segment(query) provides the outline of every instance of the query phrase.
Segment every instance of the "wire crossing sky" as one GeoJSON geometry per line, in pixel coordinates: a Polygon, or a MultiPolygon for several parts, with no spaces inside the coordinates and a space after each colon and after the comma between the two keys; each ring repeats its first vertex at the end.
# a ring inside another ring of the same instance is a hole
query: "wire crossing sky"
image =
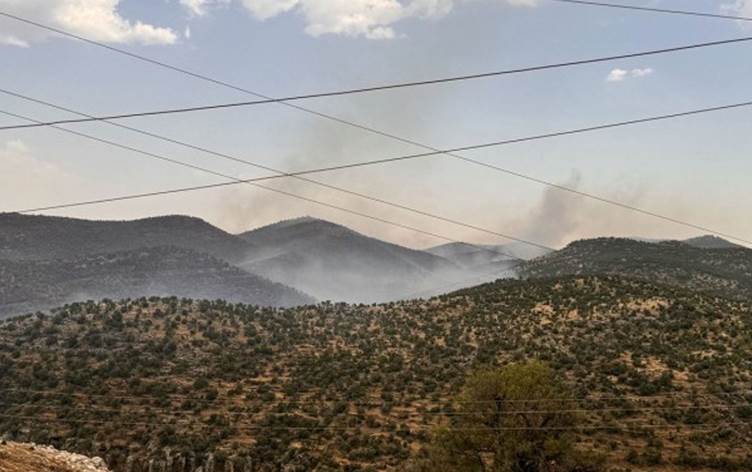
{"type": "MultiPolygon", "coordinates": [[[[667,44],[693,44],[746,35],[741,22],[643,12],[626,14],[612,8],[580,8],[548,2],[519,7],[501,1],[447,2],[452,8],[421,11],[406,8],[395,17],[364,16],[366,23],[353,30],[340,30],[338,20],[353,11],[328,11],[325,17],[312,17],[297,8],[265,14],[236,2],[195,11],[174,5],[132,0],[119,2],[117,13],[124,22],[96,30],[29,8],[14,11],[0,0],[0,10],[167,63],[279,97],[289,97],[302,90],[347,90],[358,84],[422,83],[437,77],[459,77],[470,71],[510,70],[521,64],[553,64],[575,57],[605,57],[620,51],[649,51],[667,44]],[[138,22],[153,29],[127,29],[138,22]]],[[[632,116],[650,116],[746,101],[743,79],[751,68],[737,59],[744,45],[661,57],[624,59],[615,64],[589,64],[578,68],[486,81],[471,81],[358,96],[313,98],[307,106],[320,113],[385,132],[379,136],[270,105],[203,116],[162,117],[148,126],[148,131],[190,141],[219,152],[246,156],[275,169],[325,168],[392,155],[416,154],[416,144],[427,143],[439,150],[492,141],[499,136],[526,136],[620,120],[632,116]],[[388,136],[410,137],[398,143],[388,136]]],[[[568,139],[531,143],[504,150],[480,150],[472,158],[580,191],[723,231],[728,234],[752,234],[739,202],[750,201],[742,183],[749,145],[744,138],[744,109],[713,116],[568,139]]],[[[576,195],[553,191],[447,160],[414,161],[396,173],[384,166],[327,174],[326,184],[351,188],[356,192],[407,202],[486,227],[504,228],[525,238],[555,246],[576,238],[603,235],[686,238],[699,232],[620,211],[576,195]]],[[[20,71],[4,79],[2,86],[99,115],[105,110],[159,110],[239,101],[238,91],[210,86],[90,48],[0,18],[1,63],[20,71]]],[[[160,164],[133,166],[125,153],[81,144],[50,131],[8,130],[0,139],[4,210],[42,206],[53,201],[80,201],[95,195],[119,195],[208,184],[198,173],[168,171],[160,164]],[[92,157],[103,165],[91,166],[92,157]]],[[[187,211],[233,232],[304,213],[337,220],[332,213],[286,204],[250,190],[227,189],[215,198],[197,197],[164,198],[157,204],[133,202],[64,211],[74,217],[125,218],[187,211]]],[[[348,219],[339,221],[373,235],[417,247],[429,241],[348,219]]],[[[2,107],[51,121],[69,118],[11,98],[2,107]]],[[[111,128],[104,135],[172,155],[167,146],[111,128]]],[[[279,182],[281,190],[309,192],[309,198],[333,197],[335,203],[352,203],[349,198],[279,182]]],[[[216,171],[248,178],[247,170],[228,162],[216,171]]],[[[203,157],[181,149],[176,157],[200,166],[203,157]]],[[[742,1],[718,13],[746,15],[742,1]]],[[[450,237],[485,242],[476,235],[459,230],[450,237]]],[[[426,224],[426,220],[416,214],[407,224],[426,224]]],[[[393,217],[390,209],[378,209],[382,217],[393,217]]]]}
{"type": "MultiPolygon", "coordinates": [[[[253,179],[242,179],[217,172],[205,167],[199,167],[165,156],[147,152],[124,144],[106,140],[82,133],[52,125],[51,127],[60,131],[127,150],[176,165],[189,168],[225,179],[229,182],[212,186],[219,187],[228,184],[245,184],[347,213],[430,236],[444,241],[459,242],[449,237],[381,218],[371,215],[296,194],[257,184],[257,182],[287,177],[302,178],[298,176],[314,172],[280,173],[275,176],[261,177],[253,179]]],[[[536,248],[547,250],[556,250],[547,246],[531,241],[490,229],[479,227],[466,222],[455,220],[405,205],[395,203],[351,191],[338,187],[331,186],[309,179],[303,179],[309,183],[313,183],[362,198],[402,209],[438,220],[502,238],[506,242],[512,241],[536,248]]],[[[110,203],[120,200],[127,200],[198,190],[198,188],[169,190],[149,195],[134,195],[101,199],[97,201],[81,202],[70,205],[56,205],[57,209],[68,206],[80,206],[92,204],[110,203]]],[[[489,249],[493,251],[513,259],[521,260],[520,258],[502,250],[489,249]]],[[[36,121],[31,118],[0,110],[0,113],[31,121],[36,121]]],[[[16,211],[20,213],[28,213],[40,211],[40,209],[31,209],[16,211]]],[[[200,189],[209,188],[205,186],[200,189]]]]}
{"type": "Polygon", "coordinates": [[[693,16],[707,18],[746,21],[752,21],[752,17],[737,15],[724,14],[695,11],[677,9],[646,7],[628,4],[611,2],[602,2],[586,0],[551,0],[576,5],[603,7],[654,13],[660,13],[693,16]]]}
{"type": "MultiPolygon", "coordinates": [[[[65,129],[54,123],[45,123],[23,116],[0,110],[2,114],[30,121],[32,125],[48,126],[83,137],[130,150],[140,154],[228,179],[230,182],[103,198],[77,202],[52,204],[45,207],[14,210],[19,213],[32,213],[108,203],[223,187],[236,184],[247,184],[280,178],[294,178],[302,181],[440,220],[522,243],[537,248],[552,250],[550,247],[483,228],[477,228],[466,222],[456,221],[407,206],[331,185],[302,176],[388,163],[397,163],[408,160],[441,155],[447,155],[471,164],[489,168],[505,174],[509,174],[560,190],[572,193],[624,209],[629,210],[747,244],[752,245],[752,241],[712,229],[616,201],[561,186],[525,175],[512,173],[506,169],[459,155],[458,152],[515,144],[544,139],[556,138],[624,126],[629,126],[696,115],[752,106],[752,101],[743,102],[680,112],[664,115],[640,118],[612,123],[606,123],[580,128],[486,143],[468,145],[456,148],[349,163],[338,166],[289,172],[276,169],[188,143],[103,119],[88,118],[205,153],[212,156],[226,159],[273,172],[277,175],[252,179],[240,179],[215,172],[205,167],[194,166],[171,158],[153,154],[134,148],[65,129]]],[[[44,105],[81,116],[89,116],[83,113],[6,90],[0,89],[1,93],[44,105]]],[[[407,227],[418,232],[422,231],[407,227]]]]}
{"type": "Polygon", "coordinates": [[[0,130],[6,130],[41,127],[55,125],[118,120],[132,118],[224,109],[312,99],[399,89],[419,86],[434,85],[523,73],[535,72],[605,62],[686,51],[707,47],[744,43],[752,41],[752,37],[742,37],[652,50],[550,64],[532,66],[460,76],[431,79],[422,81],[383,85],[368,87],[290,96],[277,98],[206,105],[193,107],[146,111],[102,116],[60,120],[55,121],[4,126],[0,127],[0,130]]]}

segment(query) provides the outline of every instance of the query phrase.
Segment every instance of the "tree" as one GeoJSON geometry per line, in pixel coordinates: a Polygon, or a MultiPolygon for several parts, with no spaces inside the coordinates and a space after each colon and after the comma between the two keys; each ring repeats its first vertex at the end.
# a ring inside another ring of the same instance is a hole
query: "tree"
{"type": "Polygon", "coordinates": [[[571,396],[549,367],[540,362],[533,361],[525,363],[510,364],[501,369],[478,371],[469,377],[462,393],[457,400],[457,408],[450,425],[436,431],[426,457],[416,468],[420,471],[448,470],[480,472],[566,472],[598,470],[597,463],[574,450],[572,428],[577,424],[577,416],[572,413],[573,405],[565,400],[571,396]]]}

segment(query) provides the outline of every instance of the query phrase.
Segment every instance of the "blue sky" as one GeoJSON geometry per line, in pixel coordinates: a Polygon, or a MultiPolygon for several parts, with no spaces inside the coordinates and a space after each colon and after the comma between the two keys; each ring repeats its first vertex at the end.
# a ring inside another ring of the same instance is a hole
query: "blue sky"
{"type": "MultiPolygon", "coordinates": [[[[280,96],[472,73],[752,35],[752,29],[734,21],[567,5],[547,0],[404,0],[246,0],[205,2],[168,0],[0,0],[0,8],[270,95],[280,96]]],[[[428,87],[307,101],[304,106],[438,147],[452,147],[752,99],[750,43],[596,65],[428,87]]],[[[749,110],[742,109],[677,120],[472,152],[470,157],[751,239],[749,110]]],[[[439,156],[420,160],[320,175],[319,180],[554,246],[577,238],[604,235],[687,237],[698,232],[439,156]]],[[[0,87],[95,115],[249,99],[248,96],[0,18],[0,87]]],[[[219,179],[48,129],[34,129],[0,134],[0,212],[42,205],[215,182],[219,179]]],[[[276,105],[131,120],[128,124],[286,170],[293,170],[419,152],[413,147],[276,105]]],[[[53,212],[76,217],[118,219],[173,213],[194,214],[233,232],[286,218],[307,214],[342,223],[375,236],[417,247],[441,243],[431,238],[253,188],[242,187],[53,212]]],[[[273,186],[459,239],[481,242],[504,242],[497,238],[302,183],[276,181],[273,186]]],[[[245,178],[267,173],[99,124],[70,126],[75,129],[245,178]]],[[[752,1],[636,1],[632,4],[752,15],[752,1]]],[[[71,117],[67,114],[0,95],[0,109],[44,120],[71,117]]],[[[0,116],[2,125],[19,121],[0,116]]]]}

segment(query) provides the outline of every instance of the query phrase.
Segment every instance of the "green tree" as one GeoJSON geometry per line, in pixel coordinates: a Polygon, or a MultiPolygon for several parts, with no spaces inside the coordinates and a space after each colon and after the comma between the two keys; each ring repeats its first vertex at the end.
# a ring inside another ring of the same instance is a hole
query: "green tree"
{"type": "Polygon", "coordinates": [[[537,360],[525,363],[511,364],[501,369],[478,371],[469,377],[462,393],[457,400],[457,408],[450,425],[436,431],[426,457],[416,466],[419,471],[447,470],[481,472],[566,472],[600,470],[595,462],[574,449],[572,429],[577,424],[577,416],[572,413],[573,405],[565,400],[571,395],[549,367],[537,360]]]}

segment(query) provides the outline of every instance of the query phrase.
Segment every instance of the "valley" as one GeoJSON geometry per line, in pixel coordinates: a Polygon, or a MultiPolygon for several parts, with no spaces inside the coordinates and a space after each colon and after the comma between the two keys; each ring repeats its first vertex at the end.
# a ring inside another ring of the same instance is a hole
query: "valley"
{"type": "Polygon", "coordinates": [[[64,303],[91,299],[173,295],[181,297],[216,299],[266,306],[291,306],[327,300],[357,303],[371,303],[438,294],[444,291],[511,275],[519,261],[502,248],[486,248],[472,262],[405,247],[366,236],[340,225],[308,217],[281,222],[237,235],[229,234],[199,219],[185,216],[168,216],[129,221],[94,221],[52,217],[0,214],[0,316],[50,309],[64,303]]]}

